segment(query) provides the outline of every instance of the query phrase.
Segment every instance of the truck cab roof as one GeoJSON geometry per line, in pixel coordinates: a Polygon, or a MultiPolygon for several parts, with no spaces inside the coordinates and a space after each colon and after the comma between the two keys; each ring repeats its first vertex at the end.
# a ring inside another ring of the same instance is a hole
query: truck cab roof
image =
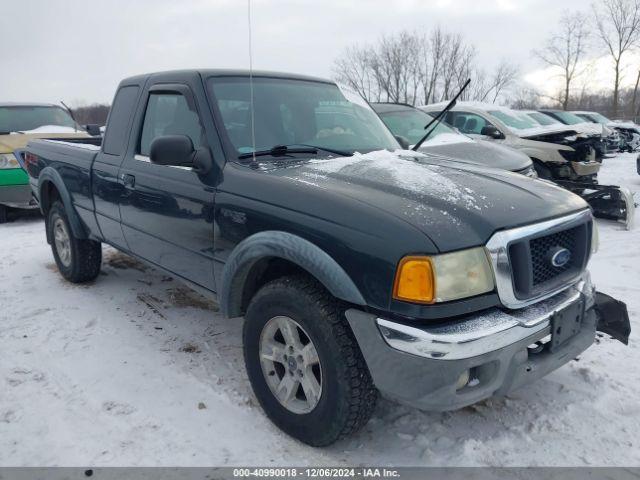
{"type": "Polygon", "coordinates": [[[306,75],[296,74],[284,72],[263,70],[233,69],[184,69],[182,70],[172,70],[157,72],[147,73],[125,78],[121,83],[128,83],[132,81],[140,82],[152,78],[167,76],[167,77],[186,76],[200,76],[205,78],[215,76],[252,77],[268,77],[285,79],[302,80],[326,83],[335,83],[323,78],[306,75]]]}

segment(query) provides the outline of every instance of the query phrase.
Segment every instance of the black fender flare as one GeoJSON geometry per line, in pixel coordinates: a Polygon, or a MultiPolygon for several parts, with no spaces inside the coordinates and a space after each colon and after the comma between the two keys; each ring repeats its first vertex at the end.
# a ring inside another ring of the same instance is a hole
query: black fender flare
{"type": "MultiPolygon", "coordinates": [[[[45,167],[38,176],[38,197],[43,215],[49,206],[50,200],[44,190],[45,185],[50,182],[55,186],[59,194],[65,209],[66,214],[73,234],[76,238],[83,239],[88,238],[87,232],[74,206],[70,195],[59,172],[52,167],[45,167]]],[[[51,239],[47,238],[47,240],[50,244],[51,239]]]]}
{"type": "Polygon", "coordinates": [[[335,297],[357,305],[366,305],[365,301],[359,290],[345,271],[334,259],[316,245],[303,238],[286,232],[276,231],[265,231],[247,237],[235,247],[224,266],[219,298],[222,313],[229,318],[237,317],[242,315],[242,299],[243,287],[251,269],[259,260],[270,257],[280,258],[292,262],[316,278],[335,297]]]}

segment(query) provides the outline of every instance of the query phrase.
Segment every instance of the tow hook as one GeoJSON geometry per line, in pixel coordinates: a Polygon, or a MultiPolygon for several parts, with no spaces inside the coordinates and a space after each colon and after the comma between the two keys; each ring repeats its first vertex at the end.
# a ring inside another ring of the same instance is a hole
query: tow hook
{"type": "Polygon", "coordinates": [[[626,304],[600,292],[595,292],[595,308],[597,316],[597,331],[605,333],[627,345],[631,330],[629,318],[626,304]]]}

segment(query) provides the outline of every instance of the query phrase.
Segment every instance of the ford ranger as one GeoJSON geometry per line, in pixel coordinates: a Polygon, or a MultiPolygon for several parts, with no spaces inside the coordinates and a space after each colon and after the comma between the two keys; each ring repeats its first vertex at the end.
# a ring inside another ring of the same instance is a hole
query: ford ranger
{"type": "Polygon", "coordinates": [[[452,410],[516,389],[560,367],[591,346],[597,329],[627,343],[630,329],[626,305],[595,291],[586,266],[598,243],[590,208],[581,198],[559,187],[514,173],[469,166],[432,164],[427,154],[403,150],[381,120],[358,95],[327,80],[289,74],[227,70],[190,70],[142,75],[123,80],[116,92],[104,139],[34,140],[20,153],[46,220],[46,236],[61,275],[72,283],[98,279],[102,242],[143,260],[218,300],[224,316],[243,319],[243,349],[248,378],[263,410],[278,427],[309,445],[327,445],[361,428],[371,416],[379,393],[426,410],[452,410]]]}

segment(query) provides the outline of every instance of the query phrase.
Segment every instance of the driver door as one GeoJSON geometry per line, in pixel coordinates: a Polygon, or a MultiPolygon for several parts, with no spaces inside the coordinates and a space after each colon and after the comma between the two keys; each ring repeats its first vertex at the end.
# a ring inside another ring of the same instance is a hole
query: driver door
{"type": "Polygon", "coordinates": [[[192,91],[187,84],[161,84],[149,88],[145,109],[140,118],[137,138],[132,138],[131,146],[119,173],[119,178],[128,192],[120,207],[123,232],[128,245],[133,253],[175,274],[215,292],[213,269],[213,210],[215,189],[211,185],[211,179],[201,176],[189,167],[180,167],[152,164],[149,159],[150,145],[155,138],[166,135],[186,135],[192,140],[194,147],[208,148],[205,132],[192,91]]]}

